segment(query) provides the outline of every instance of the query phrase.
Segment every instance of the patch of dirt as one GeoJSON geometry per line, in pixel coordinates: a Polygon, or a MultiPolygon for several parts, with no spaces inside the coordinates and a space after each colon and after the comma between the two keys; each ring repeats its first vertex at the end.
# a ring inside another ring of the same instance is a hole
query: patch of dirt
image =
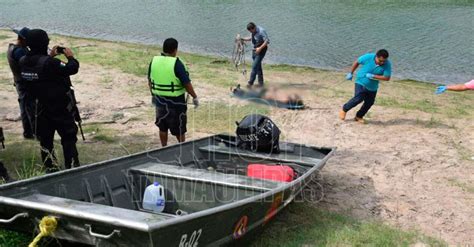
{"type": "Polygon", "coordinates": [[[474,184],[474,163],[464,157],[463,152],[474,155],[472,145],[474,125],[469,121],[457,120],[449,125],[439,124],[429,128],[431,115],[418,112],[405,113],[399,110],[389,109],[376,106],[371,109],[373,120],[364,126],[351,120],[355,111],[350,112],[346,121],[341,121],[336,116],[344,99],[327,99],[317,101],[313,106],[324,110],[303,111],[299,112],[274,109],[272,117],[279,125],[287,140],[314,145],[338,147],[336,155],[330,159],[321,173],[321,182],[324,192],[324,198],[318,203],[331,210],[350,214],[359,218],[378,218],[406,229],[418,229],[429,235],[443,239],[452,244],[465,244],[474,242],[474,196],[473,192],[452,184],[450,180],[455,179],[471,186],[474,184]]]}

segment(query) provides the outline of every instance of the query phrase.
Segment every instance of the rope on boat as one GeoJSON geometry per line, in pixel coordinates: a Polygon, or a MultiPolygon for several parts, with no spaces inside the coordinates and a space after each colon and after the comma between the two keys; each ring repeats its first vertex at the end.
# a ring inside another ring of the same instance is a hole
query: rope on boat
{"type": "Polygon", "coordinates": [[[39,233],[28,246],[29,247],[37,247],[37,245],[43,237],[46,237],[51,236],[56,229],[57,225],[57,220],[55,217],[51,216],[47,216],[43,217],[39,224],[40,233],[39,231],[39,233]]]}

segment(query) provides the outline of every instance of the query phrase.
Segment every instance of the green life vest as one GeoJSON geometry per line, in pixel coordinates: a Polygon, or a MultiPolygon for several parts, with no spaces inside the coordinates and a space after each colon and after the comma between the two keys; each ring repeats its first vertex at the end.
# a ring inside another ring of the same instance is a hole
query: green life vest
{"type": "Polygon", "coordinates": [[[152,61],[151,68],[150,76],[152,89],[152,93],[159,96],[176,97],[181,95],[186,92],[184,87],[179,79],[175,74],[174,70],[177,59],[176,57],[162,56],[155,56],[152,61]]]}

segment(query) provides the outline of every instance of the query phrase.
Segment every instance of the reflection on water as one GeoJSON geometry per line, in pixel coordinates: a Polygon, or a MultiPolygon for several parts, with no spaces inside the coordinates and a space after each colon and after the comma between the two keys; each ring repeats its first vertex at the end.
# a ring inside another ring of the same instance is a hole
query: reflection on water
{"type": "Polygon", "coordinates": [[[248,21],[252,20],[266,28],[272,41],[267,60],[278,63],[302,64],[319,67],[347,70],[352,62],[358,55],[381,48],[387,48],[391,53],[391,58],[394,65],[394,74],[398,77],[441,82],[457,82],[466,81],[474,76],[474,0],[458,1],[395,1],[342,1],[311,1],[307,0],[293,1],[256,0],[252,1],[176,1],[144,0],[140,1],[108,0],[101,1],[85,0],[78,1],[40,0],[19,1],[15,0],[0,0],[0,27],[18,27],[23,26],[38,27],[58,33],[81,36],[159,44],[166,38],[172,36],[181,41],[181,48],[185,50],[226,56],[230,54],[235,33],[247,34],[245,27],[248,21]]]}

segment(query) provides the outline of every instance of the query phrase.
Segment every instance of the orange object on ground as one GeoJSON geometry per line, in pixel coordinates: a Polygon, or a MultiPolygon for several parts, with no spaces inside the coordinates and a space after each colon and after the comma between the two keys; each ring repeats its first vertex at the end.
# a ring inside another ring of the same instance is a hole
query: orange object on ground
{"type": "Polygon", "coordinates": [[[247,176],[257,178],[269,180],[285,182],[289,182],[293,181],[295,177],[295,172],[290,166],[278,165],[253,164],[249,164],[247,171],[247,176]]]}

